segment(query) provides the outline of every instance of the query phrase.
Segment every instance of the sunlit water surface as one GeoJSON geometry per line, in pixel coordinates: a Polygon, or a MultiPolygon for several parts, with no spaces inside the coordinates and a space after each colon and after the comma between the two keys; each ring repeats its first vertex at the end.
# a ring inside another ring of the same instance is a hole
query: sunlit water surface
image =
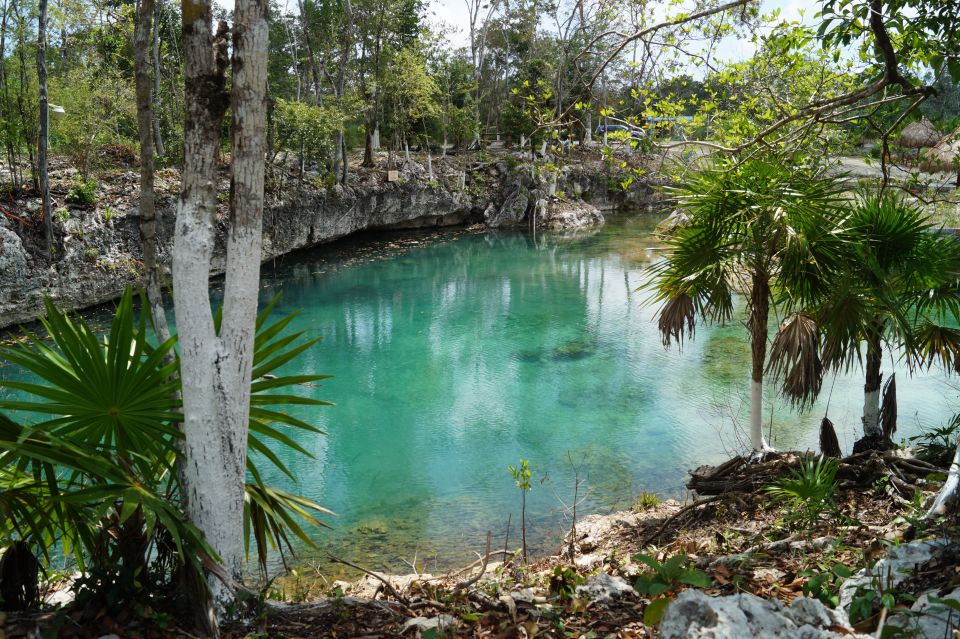
{"type": "MultiPolygon", "coordinates": [[[[323,341],[282,372],[335,374],[320,387],[299,389],[337,406],[297,410],[298,415],[329,433],[325,436],[295,435],[314,459],[281,451],[297,480],[274,474],[275,483],[315,499],[337,514],[325,518],[333,529],[315,531],[320,548],[372,567],[403,571],[414,561],[431,569],[464,562],[472,549],[481,550],[488,529],[502,546],[509,518],[512,547],[519,540],[520,495],[506,468],[528,459],[535,478],[527,499],[528,536],[535,550],[551,550],[566,527],[576,476],[581,478],[578,513],[602,512],[626,506],[644,490],[679,497],[687,469],[722,459],[745,445],[749,358],[743,326],[701,327],[681,351],[663,349],[654,318],[657,308],[645,304],[644,269],[659,253],[652,233],[657,216],[611,217],[600,231],[569,236],[511,233],[382,236],[316,249],[264,267],[262,301],[282,292],[277,314],[302,309],[293,327],[323,341]]],[[[831,388],[830,413],[845,451],[857,438],[863,381],[858,371],[825,382],[822,400],[808,413],[796,415],[767,393],[773,444],[780,449],[817,448],[818,426],[831,388]]],[[[898,377],[900,438],[945,421],[957,407],[957,394],[947,377],[935,372],[898,377]]],[[[305,548],[302,559],[324,554],[305,548]]]]}

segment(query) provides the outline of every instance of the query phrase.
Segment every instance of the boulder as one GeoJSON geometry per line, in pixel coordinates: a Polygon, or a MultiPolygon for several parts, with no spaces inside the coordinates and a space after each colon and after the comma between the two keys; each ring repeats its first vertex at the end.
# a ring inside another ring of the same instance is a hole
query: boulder
{"type": "Polygon", "coordinates": [[[547,206],[546,211],[538,219],[540,228],[552,230],[566,230],[592,226],[598,226],[604,224],[604,217],[596,207],[584,201],[576,200],[554,202],[547,206]]]}
{"type": "Polygon", "coordinates": [[[678,230],[688,225],[690,220],[688,216],[680,210],[676,210],[656,225],[655,234],[661,237],[669,237],[678,230]]]}
{"type": "Polygon", "coordinates": [[[26,277],[27,271],[27,253],[23,246],[22,242],[17,234],[5,226],[0,225],[0,280],[6,284],[3,288],[2,297],[8,297],[13,288],[12,284],[23,281],[26,277]]]}
{"type": "Polygon", "coordinates": [[[840,610],[847,611],[859,588],[874,588],[878,577],[882,578],[885,589],[894,588],[910,576],[918,567],[927,563],[932,559],[936,550],[949,544],[947,540],[940,539],[936,540],[915,541],[892,548],[888,556],[877,561],[870,573],[863,569],[844,582],[840,589],[840,610]]]}
{"type": "Polygon", "coordinates": [[[576,593],[578,597],[594,602],[604,602],[636,594],[634,589],[624,578],[604,573],[599,573],[588,578],[585,584],[576,587],[576,593]]]}
{"type": "Polygon", "coordinates": [[[789,607],[777,600],[766,600],[747,593],[721,597],[711,597],[698,590],[687,590],[668,606],[660,623],[660,638],[665,639],[741,639],[745,637],[762,637],[766,639],[837,639],[855,637],[867,639],[867,635],[857,635],[842,614],[825,606],[817,600],[803,597],[796,598],[789,607]]]}
{"type": "Polygon", "coordinates": [[[951,600],[960,602],[960,588],[940,597],[936,592],[923,593],[911,607],[911,614],[898,614],[888,618],[887,625],[904,628],[907,636],[917,639],[939,639],[956,636],[956,631],[960,624],[960,616],[948,606],[930,601],[931,597],[939,599],[951,600]]]}
{"type": "Polygon", "coordinates": [[[489,228],[503,228],[517,226],[525,216],[530,200],[529,190],[521,184],[516,187],[505,199],[499,208],[492,211],[488,209],[485,213],[485,222],[489,228]]]}

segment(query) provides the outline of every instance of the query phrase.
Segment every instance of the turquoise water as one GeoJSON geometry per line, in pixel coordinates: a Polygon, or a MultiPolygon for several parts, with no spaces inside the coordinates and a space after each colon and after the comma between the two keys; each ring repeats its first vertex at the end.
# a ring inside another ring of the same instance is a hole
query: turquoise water
{"type": "MultiPolygon", "coordinates": [[[[285,371],[335,374],[320,387],[301,390],[337,405],[297,412],[329,434],[297,438],[316,459],[285,455],[298,482],[277,474],[275,482],[313,498],[337,513],[326,520],[334,528],[315,533],[321,548],[372,567],[404,571],[413,559],[430,569],[468,561],[470,549],[481,549],[488,529],[502,546],[508,518],[512,518],[511,547],[518,541],[519,494],[505,467],[527,458],[535,474],[527,502],[528,533],[534,549],[550,550],[569,523],[566,507],[572,502],[575,475],[582,479],[578,513],[601,512],[628,505],[642,490],[681,497],[686,470],[742,450],[746,441],[749,359],[743,326],[701,327],[682,352],[663,349],[653,318],[655,312],[635,290],[645,281],[644,268],[659,252],[651,233],[658,217],[613,217],[600,231],[573,236],[453,233],[381,236],[316,249],[264,268],[263,301],[282,291],[278,312],[303,309],[294,327],[324,340],[285,371]]],[[[959,407],[951,381],[936,371],[911,378],[898,374],[900,437],[916,434],[922,427],[940,424],[959,407]]],[[[826,396],[810,413],[799,415],[781,407],[770,392],[768,406],[773,418],[772,441],[779,448],[815,448],[826,396]]],[[[858,433],[863,381],[857,373],[837,378],[829,410],[844,449],[849,450],[858,433]]]]}
{"type": "MultiPolygon", "coordinates": [[[[399,569],[405,560],[436,558],[441,563],[464,559],[462,553],[481,546],[488,528],[502,541],[508,518],[519,521],[519,494],[505,468],[527,458],[536,476],[527,503],[532,539],[540,549],[550,548],[569,525],[564,507],[572,502],[575,474],[582,478],[579,513],[604,511],[629,504],[642,490],[680,496],[687,470],[742,449],[748,402],[749,354],[742,325],[701,329],[681,353],[663,348],[653,319],[655,311],[636,290],[644,281],[644,268],[658,253],[652,235],[656,216],[614,217],[600,232],[570,237],[513,233],[464,236],[410,246],[395,240],[384,257],[347,265],[321,251],[277,268],[265,277],[264,300],[281,290],[284,309],[304,308],[296,327],[324,340],[300,364],[306,371],[336,374],[316,395],[338,404],[307,415],[330,434],[304,442],[318,459],[292,461],[300,481],[296,488],[337,512],[334,531],[319,534],[340,553],[399,569]]],[[[957,406],[955,391],[941,374],[899,378],[901,436],[915,434],[923,425],[940,424],[957,406]]],[[[774,445],[781,448],[815,448],[823,403],[802,416],[771,403],[774,445]]],[[[855,374],[836,380],[830,412],[845,450],[857,439],[863,381],[855,374]]]]}

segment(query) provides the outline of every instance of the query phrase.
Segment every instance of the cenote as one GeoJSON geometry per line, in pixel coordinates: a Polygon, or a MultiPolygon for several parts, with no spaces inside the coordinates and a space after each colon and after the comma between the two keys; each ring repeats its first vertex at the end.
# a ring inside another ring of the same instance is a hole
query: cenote
{"type": "MultiPolygon", "coordinates": [[[[296,436],[314,459],[283,452],[297,482],[277,473],[271,481],[312,498],[337,513],[324,519],[332,528],[312,532],[321,551],[302,549],[300,560],[320,559],[327,551],[374,568],[407,572],[412,561],[431,569],[462,563],[482,547],[488,529],[502,546],[509,521],[512,548],[519,542],[520,495],[506,469],[526,458],[535,474],[527,502],[528,536],[535,551],[551,550],[570,523],[565,508],[572,502],[575,477],[581,477],[579,515],[625,507],[643,491],[682,497],[686,470],[721,459],[745,445],[749,357],[743,326],[701,327],[680,352],[663,348],[654,319],[656,310],[637,289],[645,280],[645,268],[659,253],[653,231],[658,215],[612,216],[601,230],[573,235],[445,232],[368,237],[296,254],[264,267],[262,301],[281,293],[276,314],[301,310],[293,328],[323,340],[284,371],[334,374],[321,386],[300,389],[336,406],[298,410],[297,415],[325,430],[326,436],[296,436]]],[[[773,445],[781,449],[816,449],[819,423],[827,403],[845,451],[858,436],[863,382],[860,370],[825,380],[822,398],[808,413],[794,413],[767,388],[773,445]]],[[[898,374],[900,438],[944,422],[957,408],[955,389],[942,373],[898,374]]],[[[889,376],[895,355],[884,363],[889,376]]]]}

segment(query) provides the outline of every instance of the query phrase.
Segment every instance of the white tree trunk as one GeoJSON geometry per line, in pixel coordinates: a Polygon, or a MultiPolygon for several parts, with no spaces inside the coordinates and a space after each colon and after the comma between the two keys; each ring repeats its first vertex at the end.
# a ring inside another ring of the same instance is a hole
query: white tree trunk
{"type": "Polygon", "coordinates": [[[750,423],[751,446],[755,452],[764,452],[772,450],[769,446],[764,437],[762,427],[763,401],[763,386],[762,381],[757,381],[751,380],[751,400],[750,423]]]}
{"type": "Polygon", "coordinates": [[[373,150],[376,151],[380,149],[381,144],[380,139],[380,133],[378,125],[374,127],[372,134],[372,140],[371,145],[373,150]]]}
{"type": "MultiPolygon", "coordinates": [[[[265,137],[265,96],[267,41],[266,0],[237,0],[234,11],[231,215],[227,241],[226,278],[220,336],[215,333],[208,288],[216,209],[216,154],[220,125],[227,103],[223,87],[226,62],[226,27],[222,23],[213,41],[209,0],[195,0],[184,8],[187,108],[183,189],[178,211],[173,260],[175,308],[181,347],[186,465],[184,472],[188,515],[219,555],[229,577],[241,581],[244,555],[242,523],[250,385],[260,262],[265,137]]],[[[210,583],[215,605],[222,614],[234,596],[227,584],[210,583]]]]}
{"type": "Polygon", "coordinates": [[[880,415],[880,402],[881,390],[878,389],[870,391],[865,391],[864,396],[863,414],[862,418],[864,431],[864,435],[868,437],[881,435],[881,431],[879,419],[880,415]]]}
{"type": "Polygon", "coordinates": [[[956,450],[948,472],[947,479],[939,492],[930,508],[924,516],[924,519],[930,519],[936,516],[945,514],[949,505],[955,500],[957,491],[960,486],[960,442],[958,442],[956,450]]]}

